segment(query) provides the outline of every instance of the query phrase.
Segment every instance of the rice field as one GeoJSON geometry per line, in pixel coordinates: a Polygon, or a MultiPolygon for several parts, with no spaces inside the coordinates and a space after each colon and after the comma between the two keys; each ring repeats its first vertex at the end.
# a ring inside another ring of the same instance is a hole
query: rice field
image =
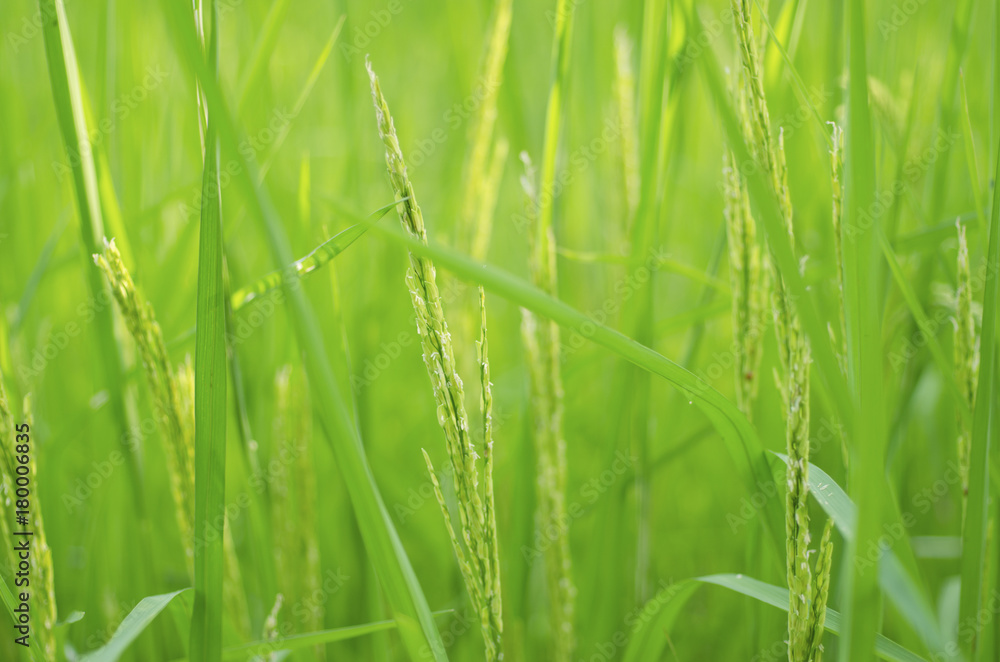
{"type": "Polygon", "coordinates": [[[152,3],[6,0],[0,10],[0,590],[2,661],[422,660],[980,662],[1000,661],[1000,407],[997,312],[1000,301],[1000,7],[987,2],[747,0],[499,0],[430,4],[413,0],[162,0],[152,3]]]}

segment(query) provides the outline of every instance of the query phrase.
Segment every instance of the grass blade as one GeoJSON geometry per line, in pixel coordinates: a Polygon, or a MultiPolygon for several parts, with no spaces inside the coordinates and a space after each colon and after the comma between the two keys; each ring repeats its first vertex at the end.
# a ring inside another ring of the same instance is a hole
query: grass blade
{"type": "MultiPolygon", "coordinates": [[[[991,441],[995,441],[996,433],[995,408],[997,364],[997,309],[1000,286],[997,273],[1000,268],[1000,189],[994,189],[983,303],[979,376],[973,418],[967,508],[962,536],[961,589],[959,623],[975,622],[980,609],[983,592],[983,580],[987,575],[985,561],[989,513],[991,441]]],[[[971,658],[976,654],[982,628],[975,628],[973,636],[962,639],[963,652],[971,658]]],[[[997,175],[1000,175],[1000,152],[998,152],[997,175]]]]}
{"type": "Polygon", "coordinates": [[[10,332],[15,335],[23,322],[36,293],[40,282],[49,268],[51,263],[53,253],[61,238],[66,226],[67,217],[63,216],[56,223],[46,242],[18,303],[14,318],[11,324],[10,332]]]}
{"type": "MultiPolygon", "coordinates": [[[[389,620],[287,636],[265,641],[250,642],[239,646],[228,648],[223,651],[222,659],[227,660],[247,659],[255,655],[263,655],[300,650],[320,645],[343,641],[379,632],[395,629],[397,625],[396,621],[389,620]]],[[[435,616],[447,615],[450,611],[434,612],[435,616]]]]}
{"type": "MultiPolygon", "coordinates": [[[[762,603],[787,611],[789,606],[787,589],[771,585],[740,574],[720,574],[680,581],[672,584],[662,590],[645,604],[637,613],[637,624],[633,629],[622,662],[636,662],[661,659],[667,640],[663,635],[672,629],[686,602],[700,586],[708,584],[719,586],[752,598],[762,603]]],[[[927,662],[923,658],[879,634],[875,643],[875,654],[882,659],[897,662],[927,662]]],[[[834,634],[840,634],[842,627],[842,617],[837,611],[827,608],[826,612],[825,629],[834,634]]]]}
{"type": "MultiPolygon", "coordinates": [[[[209,115],[205,144],[198,264],[195,372],[195,486],[194,603],[191,626],[191,658],[197,662],[219,660],[222,644],[225,510],[226,434],[226,399],[227,377],[225,323],[225,289],[223,279],[223,242],[219,169],[220,155],[214,113],[209,115]]],[[[218,62],[218,17],[215,3],[211,2],[210,20],[209,57],[217,76],[218,62]]]]}
{"type": "Polygon", "coordinates": [[[240,115],[250,93],[256,89],[258,82],[271,58],[290,3],[290,0],[273,0],[265,18],[264,24],[252,51],[248,66],[239,87],[239,94],[237,106],[237,115],[240,115]]]}
{"type": "MultiPolygon", "coordinates": [[[[304,257],[296,261],[285,269],[293,269],[299,277],[313,272],[325,265],[349,247],[400,202],[393,202],[373,212],[367,220],[349,227],[320,245],[304,257]]],[[[243,287],[232,295],[231,303],[234,313],[250,302],[269,291],[281,286],[286,282],[281,271],[273,271],[250,285],[243,287]]]]}
{"type": "Polygon", "coordinates": [[[964,73],[960,73],[960,79],[962,130],[969,178],[971,186],[981,233],[983,237],[987,236],[988,223],[985,216],[985,202],[980,181],[978,162],[976,154],[973,130],[970,117],[969,106],[964,73]]]}
{"type": "MultiPolygon", "coordinates": [[[[566,507],[567,463],[563,418],[564,392],[561,370],[559,327],[552,323],[535,326],[530,318],[526,318],[524,335],[531,362],[539,367],[532,376],[532,397],[537,430],[535,436],[538,482],[538,520],[543,527],[552,522],[567,521],[566,507]]],[[[529,241],[530,263],[535,284],[555,295],[557,288],[555,251],[556,235],[553,227],[556,171],[567,89],[575,7],[567,0],[556,0],[549,94],[547,104],[541,166],[536,198],[528,194],[535,217],[528,231],[533,236],[529,241]]],[[[544,556],[553,643],[553,659],[559,662],[569,662],[576,644],[576,586],[574,582],[568,527],[561,530],[554,544],[547,549],[544,556]]]]}
{"type": "MultiPolygon", "coordinates": [[[[788,609],[788,593],[786,589],[768,584],[743,575],[713,575],[700,578],[697,581],[724,587],[783,610],[788,609]]],[[[875,635],[873,647],[875,654],[882,659],[898,662],[926,662],[923,658],[881,635],[875,635]]],[[[844,620],[839,612],[828,608],[826,614],[825,626],[828,631],[841,635],[844,629],[844,620]]]]}
{"type": "MultiPolygon", "coordinates": [[[[314,63],[292,110],[289,114],[292,119],[300,114],[313,90],[334,46],[338,39],[346,20],[346,13],[337,22],[322,50],[314,63]]],[[[266,156],[261,163],[258,174],[258,182],[263,182],[277,154],[291,130],[291,123],[287,123],[280,130],[266,156]]]]}
{"type": "Polygon", "coordinates": [[[867,551],[882,533],[882,502],[885,483],[885,440],[884,429],[880,291],[870,284],[881,282],[878,235],[881,231],[878,217],[870,214],[875,197],[875,178],[871,116],[869,111],[865,20],[865,2],[852,0],[845,5],[845,20],[848,27],[848,61],[849,77],[844,168],[844,219],[841,229],[844,258],[844,294],[848,341],[848,376],[856,417],[849,438],[853,443],[849,470],[851,491],[858,508],[856,534],[849,542],[849,550],[845,558],[844,629],[839,657],[843,662],[870,658],[881,613],[878,574],[865,565],[867,551]]]}
{"type": "Polygon", "coordinates": [[[696,581],[687,580],[667,586],[645,604],[640,612],[640,618],[631,633],[628,645],[621,662],[641,662],[645,660],[660,660],[668,641],[664,634],[670,632],[688,600],[701,585],[696,581]]]}
{"type": "MultiPolygon", "coordinates": [[[[940,92],[939,123],[941,130],[950,131],[954,128],[956,109],[956,93],[962,65],[969,41],[972,14],[974,2],[970,0],[960,0],[954,4],[954,12],[950,38],[940,92]]],[[[929,208],[932,218],[937,218],[941,213],[947,188],[948,152],[944,152],[935,163],[929,208]]]]}
{"type": "Polygon", "coordinates": [[[81,662],[114,662],[122,656],[128,648],[143,632],[156,617],[177,597],[192,589],[182,589],[171,593],[145,597],[131,611],[117,628],[109,641],[99,649],[84,656],[81,662]]]}

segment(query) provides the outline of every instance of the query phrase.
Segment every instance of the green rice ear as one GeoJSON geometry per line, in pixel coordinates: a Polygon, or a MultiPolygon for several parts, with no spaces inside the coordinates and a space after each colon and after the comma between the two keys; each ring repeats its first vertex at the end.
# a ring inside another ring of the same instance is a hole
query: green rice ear
{"type": "MultiPolygon", "coordinates": [[[[492,450],[490,441],[486,475],[486,505],[479,489],[478,456],[471,434],[465,404],[465,390],[455,362],[455,354],[433,263],[411,252],[406,279],[415,313],[425,364],[437,405],[438,421],[444,433],[458,507],[459,526],[456,530],[428,453],[422,451],[471,602],[479,615],[488,661],[503,659],[501,638],[502,626],[499,605],[500,570],[498,562],[496,524],[492,500],[492,450]]],[[[423,217],[410,181],[391,115],[374,70],[369,60],[367,64],[379,133],[384,143],[386,163],[394,193],[402,204],[397,207],[403,228],[423,244],[427,243],[423,217]]],[[[481,351],[485,353],[485,336],[481,336],[481,351]]],[[[488,363],[482,369],[488,377],[488,363]]]]}
{"type": "MultiPolygon", "coordinates": [[[[974,409],[976,398],[976,388],[978,376],[978,349],[972,301],[973,293],[968,246],[965,227],[956,221],[958,243],[957,262],[957,279],[954,342],[954,356],[955,376],[961,395],[970,411],[974,409]]],[[[957,444],[963,492],[963,508],[966,501],[969,481],[969,467],[971,447],[971,432],[969,418],[960,414],[957,418],[959,430],[957,444]]]]}

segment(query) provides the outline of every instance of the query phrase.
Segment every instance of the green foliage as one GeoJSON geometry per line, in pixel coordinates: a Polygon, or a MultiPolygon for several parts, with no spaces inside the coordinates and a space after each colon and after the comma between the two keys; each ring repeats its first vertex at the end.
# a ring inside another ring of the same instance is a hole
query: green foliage
{"type": "Polygon", "coordinates": [[[7,0],[0,16],[0,280],[0,543],[0,596],[9,615],[21,600],[10,542],[19,475],[11,427],[31,417],[30,491],[32,640],[28,649],[0,639],[2,660],[500,660],[944,660],[994,662],[1000,641],[996,314],[1000,252],[995,167],[1000,142],[1000,10],[983,3],[667,0],[426,3],[403,1],[167,0],[153,4],[7,0]],[[373,127],[366,54],[380,71],[373,127]],[[379,219],[395,209],[403,229],[379,219]]]}

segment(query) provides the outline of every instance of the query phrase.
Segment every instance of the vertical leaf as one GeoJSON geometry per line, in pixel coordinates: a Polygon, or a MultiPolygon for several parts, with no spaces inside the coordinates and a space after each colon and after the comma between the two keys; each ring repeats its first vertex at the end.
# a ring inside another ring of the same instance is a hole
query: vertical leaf
{"type": "MultiPolygon", "coordinates": [[[[995,404],[997,361],[997,307],[1000,288],[996,272],[1000,269],[1000,190],[994,189],[983,303],[980,368],[973,416],[967,508],[962,537],[961,590],[959,624],[978,623],[985,573],[985,560],[989,514],[990,450],[991,439],[996,437],[995,404]]],[[[963,651],[971,657],[977,653],[982,627],[976,627],[972,629],[973,636],[962,638],[963,651]]],[[[997,173],[1000,176],[1000,154],[998,154],[997,173]]]]}
{"type": "MultiPolygon", "coordinates": [[[[215,116],[211,114],[206,131],[199,243],[195,369],[195,516],[194,577],[195,591],[191,633],[191,659],[197,662],[221,659],[224,561],[226,427],[226,389],[225,290],[223,280],[221,197],[219,178],[219,149],[215,116]]],[[[214,0],[209,0],[211,4],[209,55],[213,69],[217,69],[218,44],[217,37],[218,23],[214,0]]]]}
{"type": "Polygon", "coordinates": [[[881,613],[881,602],[877,569],[858,562],[866,557],[869,546],[876,543],[882,532],[882,504],[885,486],[885,448],[882,387],[882,360],[879,288],[871,287],[872,283],[882,282],[880,271],[879,221],[877,215],[869,213],[875,198],[875,176],[871,119],[869,110],[865,34],[865,4],[860,0],[852,0],[845,5],[848,46],[847,54],[849,74],[845,155],[844,219],[841,228],[844,257],[844,293],[848,346],[848,381],[855,413],[855,423],[850,435],[853,443],[849,472],[851,493],[858,508],[856,534],[849,544],[849,552],[845,558],[844,628],[840,656],[841,661],[871,659],[881,613]]]}

